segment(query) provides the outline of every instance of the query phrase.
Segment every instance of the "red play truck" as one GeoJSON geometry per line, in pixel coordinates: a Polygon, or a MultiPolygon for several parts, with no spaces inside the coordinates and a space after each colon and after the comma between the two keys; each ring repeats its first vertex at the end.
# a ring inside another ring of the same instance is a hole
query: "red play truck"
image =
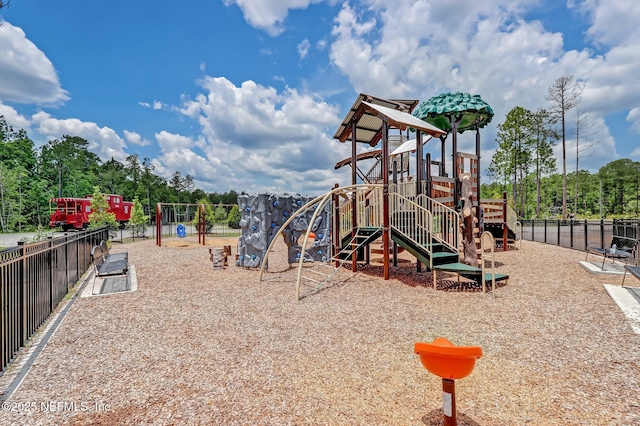
{"type": "MultiPolygon", "coordinates": [[[[89,223],[89,216],[92,212],[91,207],[92,195],[88,195],[84,198],[73,198],[69,197],[53,198],[50,200],[51,212],[49,224],[50,228],[60,227],[64,230],[73,229],[83,229],[88,227],[89,223]]],[[[104,194],[109,206],[108,212],[114,213],[117,221],[123,227],[129,220],[133,206],[133,202],[124,201],[121,195],[108,194],[104,194]]]]}

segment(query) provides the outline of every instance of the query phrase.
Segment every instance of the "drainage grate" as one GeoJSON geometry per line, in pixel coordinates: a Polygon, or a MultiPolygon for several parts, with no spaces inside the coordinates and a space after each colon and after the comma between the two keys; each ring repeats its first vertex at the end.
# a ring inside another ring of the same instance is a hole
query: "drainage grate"
{"type": "Polygon", "coordinates": [[[99,294],[107,294],[126,291],[130,291],[130,286],[128,276],[123,276],[121,277],[108,277],[104,279],[99,294]]]}

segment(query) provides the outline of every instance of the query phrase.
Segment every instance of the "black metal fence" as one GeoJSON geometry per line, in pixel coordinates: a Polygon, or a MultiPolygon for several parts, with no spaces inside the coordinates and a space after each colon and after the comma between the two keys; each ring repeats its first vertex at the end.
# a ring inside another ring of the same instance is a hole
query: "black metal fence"
{"type": "Polygon", "coordinates": [[[0,251],[0,323],[1,367],[3,371],[27,341],[47,319],[71,288],[87,270],[90,265],[90,255],[92,247],[109,238],[107,228],[95,230],[73,233],[45,241],[21,245],[0,251]]]}
{"type": "Polygon", "coordinates": [[[613,236],[622,236],[636,239],[640,238],[640,219],[615,219],[606,221],[602,220],[591,221],[587,220],[580,221],[576,220],[522,220],[522,239],[546,243],[585,251],[587,244],[597,244],[603,247],[608,247],[611,243],[613,236]]]}

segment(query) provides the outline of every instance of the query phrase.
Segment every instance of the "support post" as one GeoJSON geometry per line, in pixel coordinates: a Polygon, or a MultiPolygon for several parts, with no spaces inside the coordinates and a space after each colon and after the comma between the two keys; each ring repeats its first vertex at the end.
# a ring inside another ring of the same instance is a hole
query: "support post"
{"type": "Polygon", "coordinates": [[[383,181],[383,230],[382,234],[383,242],[384,279],[389,280],[389,253],[390,243],[389,232],[390,228],[389,205],[389,154],[388,149],[389,145],[388,140],[388,124],[385,118],[383,122],[382,135],[382,149],[383,161],[382,165],[383,181]]]}
{"type": "Polygon", "coordinates": [[[476,168],[477,174],[476,178],[477,198],[478,212],[480,211],[481,197],[481,167],[480,169],[481,161],[480,135],[478,126],[476,124],[476,158],[477,156],[476,164],[476,168]]]}
{"type": "Polygon", "coordinates": [[[162,217],[161,206],[159,202],[156,207],[156,244],[157,246],[161,246],[161,237],[162,221],[162,217]]]}
{"type": "MultiPolygon", "coordinates": [[[[420,130],[417,130],[416,137],[416,181],[415,183],[416,187],[415,191],[416,197],[422,193],[422,189],[423,171],[424,170],[422,138],[422,134],[420,130]]],[[[416,259],[416,270],[419,274],[422,270],[420,259],[416,259]]],[[[415,219],[417,220],[417,216],[415,219]]]]}
{"type": "Polygon", "coordinates": [[[202,245],[204,246],[205,245],[206,233],[206,209],[204,205],[203,204],[199,207],[202,209],[202,214],[201,218],[202,224],[201,222],[202,241],[202,245]]]}
{"type": "Polygon", "coordinates": [[[422,133],[420,130],[417,130],[416,137],[416,196],[422,194],[423,168],[423,156],[422,133]]]}
{"type": "Polygon", "coordinates": [[[457,159],[457,137],[458,121],[452,123],[452,174],[454,182],[453,194],[454,200],[454,206],[458,203],[460,196],[460,191],[459,184],[460,186],[459,177],[459,173],[457,159]]]}
{"type": "MultiPolygon", "coordinates": [[[[351,244],[352,250],[352,271],[353,273],[357,272],[357,252],[355,249],[356,245],[355,236],[356,236],[358,223],[357,222],[357,190],[354,189],[352,193],[352,239],[351,244]]],[[[352,157],[351,161],[352,167],[352,185],[356,185],[356,160],[357,156],[356,151],[356,144],[357,140],[356,135],[356,121],[352,121],[351,139],[352,143],[352,157]]]]}
{"type": "Polygon", "coordinates": [[[456,410],[455,397],[455,381],[451,379],[442,379],[443,399],[444,426],[457,426],[456,410]]]}
{"type": "Polygon", "coordinates": [[[446,174],[446,169],[445,165],[446,161],[446,154],[445,143],[447,135],[444,135],[440,137],[441,143],[441,157],[440,172],[440,176],[445,178],[446,174]]]}
{"type": "Polygon", "coordinates": [[[503,190],[503,251],[507,252],[508,227],[507,222],[507,192],[503,190]]]}
{"type": "MultiPolygon", "coordinates": [[[[340,229],[339,206],[339,197],[335,192],[332,197],[333,209],[333,228],[331,237],[332,241],[332,257],[336,256],[342,243],[340,240],[340,229]]],[[[337,259],[335,263],[336,268],[340,267],[340,263],[337,259]]],[[[334,189],[338,188],[339,184],[334,184],[334,189]]]]}
{"type": "Polygon", "coordinates": [[[431,161],[431,154],[427,152],[426,156],[426,160],[425,177],[427,185],[426,186],[426,195],[431,198],[435,198],[433,196],[432,190],[431,161]]]}

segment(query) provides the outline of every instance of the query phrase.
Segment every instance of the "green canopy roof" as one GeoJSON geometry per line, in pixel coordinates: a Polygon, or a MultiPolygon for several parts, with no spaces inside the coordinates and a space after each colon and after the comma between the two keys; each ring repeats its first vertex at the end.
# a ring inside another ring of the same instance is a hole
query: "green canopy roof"
{"type": "Polygon", "coordinates": [[[457,93],[445,93],[441,94],[421,103],[413,113],[414,116],[450,133],[454,123],[458,122],[457,127],[458,133],[462,133],[467,130],[484,127],[489,123],[494,115],[492,108],[478,95],[472,95],[468,93],[455,92],[457,93]]]}

